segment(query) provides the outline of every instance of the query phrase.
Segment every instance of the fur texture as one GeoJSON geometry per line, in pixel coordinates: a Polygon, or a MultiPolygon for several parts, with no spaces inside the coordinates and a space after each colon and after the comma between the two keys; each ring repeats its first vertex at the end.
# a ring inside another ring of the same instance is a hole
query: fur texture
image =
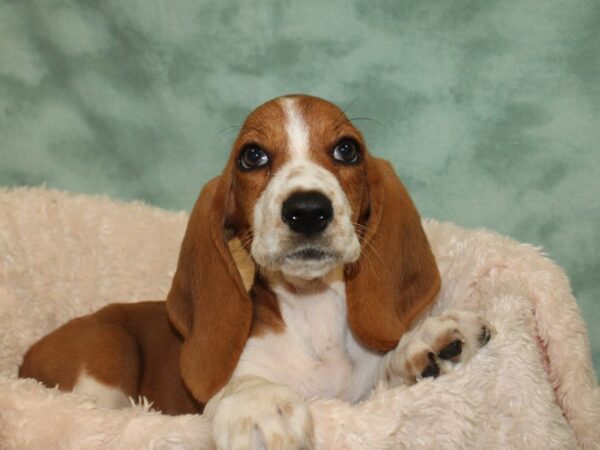
{"type": "MultiPolygon", "coordinates": [[[[480,313],[494,325],[498,335],[459,371],[409,387],[375,391],[369,399],[355,406],[339,401],[315,401],[309,404],[318,449],[452,448],[542,448],[547,449],[600,448],[600,393],[592,367],[587,333],[564,273],[535,248],[485,230],[468,231],[450,224],[426,221],[425,227],[442,274],[442,290],[433,314],[455,307],[480,313]]],[[[201,416],[168,417],[150,411],[146,404],[116,411],[99,408],[83,395],[47,389],[35,381],[15,378],[23,353],[35,340],[69,319],[96,310],[109,301],[135,301],[164,297],[174,272],[180,242],[187,219],[184,214],[170,213],[136,203],[126,204],[103,198],[72,195],[44,189],[0,190],[0,340],[0,448],[209,448],[207,420],[201,416]]]]}

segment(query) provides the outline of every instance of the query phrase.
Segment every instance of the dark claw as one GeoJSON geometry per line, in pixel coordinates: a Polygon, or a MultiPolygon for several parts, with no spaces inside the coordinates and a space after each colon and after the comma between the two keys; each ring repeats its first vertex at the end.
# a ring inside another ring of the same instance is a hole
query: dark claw
{"type": "Polygon", "coordinates": [[[423,371],[422,370],[421,376],[424,378],[432,377],[435,378],[439,376],[440,374],[440,369],[436,361],[435,356],[431,351],[428,355],[429,363],[423,371]]]}
{"type": "Polygon", "coordinates": [[[457,357],[461,354],[462,350],[462,342],[459,340],[455,340],[442,349],[438,354],[438,357],[445,360],[449,360],[453,359],[457,357]]]}
{"type": "Polygon", "coordinates": [[[479,339],[481,346],[485,345],[490,341],[491,337],[491,333],[489,329],[485,326],[483,326],[482,329],[479,339]]]}

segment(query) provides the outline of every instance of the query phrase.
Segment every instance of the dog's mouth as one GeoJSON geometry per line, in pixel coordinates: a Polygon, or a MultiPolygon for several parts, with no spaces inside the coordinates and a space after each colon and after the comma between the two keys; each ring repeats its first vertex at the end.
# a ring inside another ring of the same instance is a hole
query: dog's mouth
{"type": "Polygon", "coordinates": [[[339,255],[331,250],[313,246],[309,246],[294,249],[284,254],[276,268],[285,274],[309,280],[319,278],[325,275],[334,267],[340,264],[339,255]]]}
{"type": "Polygon", "coordinates": [[[312,280],[326,276],[332,270],[345,264],[354,262],[358,258],[360,251],[356,252],[352,241],[348,245],[345,241],[339,242],[326,236],[299,239],[293,235],[279,240],[275,246],[271,241],[266,242],[276,248],[270,248],[262,242],[257,246],[258,239],[253,241],[251,253],[255,262],[265,273],[272,272],[279,272],[286,276],[308,280],[312,280]]]}
{"type": "Polygon", "coordinates": [[[310,260],[318,261],[335,258],[335,254],[331,252],[325,251],[321,249],[312,247],[309,247],[294,251],[286,255],[286,259],[294,261],[312,261],[310,260]]]}

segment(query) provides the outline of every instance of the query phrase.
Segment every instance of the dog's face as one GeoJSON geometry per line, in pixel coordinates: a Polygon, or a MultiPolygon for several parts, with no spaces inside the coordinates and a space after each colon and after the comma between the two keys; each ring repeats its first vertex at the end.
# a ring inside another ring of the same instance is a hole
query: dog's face
{"type": "Polygon", "coordinates": [[[359,239],[362,219],[368,214],[367,175],[363,162],[365,146],[362,136],[338,107],[317,97],[282,97],[261,105],[248,116],[233,147],[235,171],[232,187],[235,204],[230,206],[242,240],[259,266],[270,271],[281,271],[284,275],[308,279],[321,277],[335,267],[357,261],[361,250],[359,239]]]}

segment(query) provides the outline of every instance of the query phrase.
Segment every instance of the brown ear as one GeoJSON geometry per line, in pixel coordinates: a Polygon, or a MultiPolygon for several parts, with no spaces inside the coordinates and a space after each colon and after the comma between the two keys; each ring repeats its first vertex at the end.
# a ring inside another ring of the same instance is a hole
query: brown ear
{"type": "Polygon", "coordinates": [[[440,278],[436,263],[417,211],[406,190],[388,162],[366,155],[367,175],[369,187],[369,213],[366,223],[366,232],[363,238],[361,257],[355,266],[347,268],[346,287],[349,323],[353,331],[363,344],[375,350],[388,351],[396,346],[401,336],[411,324],[434,300],[440,288],[440,278]]]}
{"type": "Polygon", "coordinates": [[[182,245],[177,268],[167,300],[167,311],[171,321],[183,337],[180,359],[180,372],[184,383],[198,401],[205,403],[228,381],[238,361],[251,329],[252,304],[228,247],[225,234],[226,214],[231,186],[231,172],[226,168],[224,174],[210,181],[203,189],[191,213],[182,245]]]}

